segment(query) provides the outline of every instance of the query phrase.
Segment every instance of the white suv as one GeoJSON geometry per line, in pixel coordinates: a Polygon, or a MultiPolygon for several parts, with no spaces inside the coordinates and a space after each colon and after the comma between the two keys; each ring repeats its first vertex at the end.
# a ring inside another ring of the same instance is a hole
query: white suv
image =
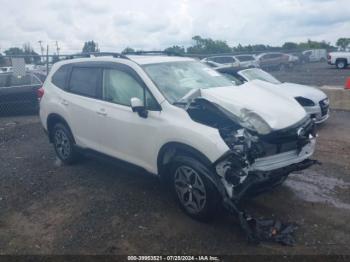
{"type": "Polygon", "coordinates": [[[203,64],[190,58],[161,56],[130,56],[117,55],[111,56],[73,59],[59,62],[54,65],[44,84],[43,89],[39,90],[40,98],[40,118],[59,159],[68,164],[72,163],[80,152],[94,152],[128,162],[162,178],[170,184],[183,210],[193,218],[204,219],[212,216],[219,203],[231,206],[245,196],[259,193],[282,183],[291,172],[309,167],[315,161],[308,159],[314,152],[315,140],[314,125],[300,105],[293,99],[289,99],[246,83],[245,87],[235,86],[225,77],[203,64]]]}

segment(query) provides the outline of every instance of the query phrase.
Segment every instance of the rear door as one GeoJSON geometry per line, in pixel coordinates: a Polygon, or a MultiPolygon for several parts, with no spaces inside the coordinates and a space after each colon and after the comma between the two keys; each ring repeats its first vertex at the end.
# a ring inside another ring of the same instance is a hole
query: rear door
{"type": "Polygon", "coordinates": [[[114,63],[114,65],[103,70],[102,100],[99,103],[99,109],[106,113],[99,117],[98,127],[101,132],[101,151],[104,153],[143,167],[147,170],[152,170],[152,157],[157,146],[157,135],[158,129],[163,123],[159,105],[137,73],[127,66],[123,64],[114,63]],[[130,104],[130,98],[137,97],[144,102],[144,94],[146,99],[145,103],[148,109],[148,114],[147,118],[140,117],[137,113],[132,111],[130,104]]]}
{"type": "Polygon", "coordinates": [[[68,83],[68,91],[62,100],[62,104],[69,109],[69,121],[77,144],[83,147],[90,148],[99,151],[99,133],[100,129],[97,123],[99,115],[105,112],[100,112],[97,104],[97,100],[101,95],[102,69],[98,67],[86,63],[79,65],[79,64],[72,67],[68,83]]]}
{"type": "Polygon", "coordinates": [[[264,68],[271,66],[271,61],[270,56],[272,55],[268,54],[264,54],[266,55],[261,56],[260,60],[259,63],[260,61],[260,66],[264,68]]]}

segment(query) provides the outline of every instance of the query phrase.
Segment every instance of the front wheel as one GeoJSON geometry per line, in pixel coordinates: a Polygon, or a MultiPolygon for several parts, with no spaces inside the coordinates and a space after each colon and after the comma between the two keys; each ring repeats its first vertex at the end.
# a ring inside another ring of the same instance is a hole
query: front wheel
{"type": "Polygon", "coordinates": [[[182,210],[191,217],[198,220],[205,221],[212,219],[217,212],[219,204],[221,199],[217,190],[212,181],[206,176],[210,175],[210,171],[201,163],[195,159],[190,157],[176,157],[172,165],[171,171],[172,173],[172,185],[175,196],[182,210]]]}

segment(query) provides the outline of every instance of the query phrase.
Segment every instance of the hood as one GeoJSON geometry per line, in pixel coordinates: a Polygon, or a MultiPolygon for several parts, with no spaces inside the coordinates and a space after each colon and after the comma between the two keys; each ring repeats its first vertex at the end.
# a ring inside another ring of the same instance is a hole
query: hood
{"type": "Polygon", "coordinates": [[[262,118],[269,126],[273,130],[279,130],[290,126],[300,121],[306,117],[306,112],[295,100],[272,91],[263,89],[251,82],[248,82],[242,85],[233,87],[222,87],[205,89],[201,89],[201,97],[207,100],[217,104],[229,111],[242,120],[244,112],[251,112],[262,118]]]}
{"type": "Polygon", "coordinates": [[[283,83],[279,86],[284,90],[295,97],[300,96],[307,98],[316,102],[316,104],[321,100],[326,99],[327,95],[322,91],[317,88],[309,86],[296,84],[292,83],[283,83]]]}
{"type": "Polygon", "coordinates": [[[292,83],[288,83],[274,84],[267,82],[259,80],[253,80],[252,82],[260,86],[268,89],[269,90],[280,93],[282,95],[288,96],[292,98],[297,97],[304,97],[309,99],[315,102],[315,104],[318,104],[318,102],[328,97],[327,96],[323,91],[322,91],[317,88],[309,86],[296,84],[292,83]]]}
{"type": "Polygon", "coordinates": [[[344,56],[348,56],[350,53],[350,52],[339,51],[337,52],[330,52],[329,55],[335,55],[344,56]]]}

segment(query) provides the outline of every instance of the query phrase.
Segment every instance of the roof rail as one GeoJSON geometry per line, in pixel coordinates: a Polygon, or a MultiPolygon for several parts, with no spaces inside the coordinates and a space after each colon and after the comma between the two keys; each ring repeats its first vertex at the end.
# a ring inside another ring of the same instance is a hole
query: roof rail
{"type": "Polygon", "coordinates": [[[129,58],[123,54],[114,52],[87,52],[83,53],[75,54],[68,56],[68,59],[78,58],[80,57],[84,57],[86,58],[94,56],[94,57],[105,56],[111,56],[115,58],[121,58],[130,60],[129,59],[129,58]]]}
{"type": "Polygon", "coordinates": [[[128,52],[124,54],[129,55],[159,55],[176,56],[184,56],[180,54],[180,53],[168,51],[135,51],[133,52],[128,52]]]}

